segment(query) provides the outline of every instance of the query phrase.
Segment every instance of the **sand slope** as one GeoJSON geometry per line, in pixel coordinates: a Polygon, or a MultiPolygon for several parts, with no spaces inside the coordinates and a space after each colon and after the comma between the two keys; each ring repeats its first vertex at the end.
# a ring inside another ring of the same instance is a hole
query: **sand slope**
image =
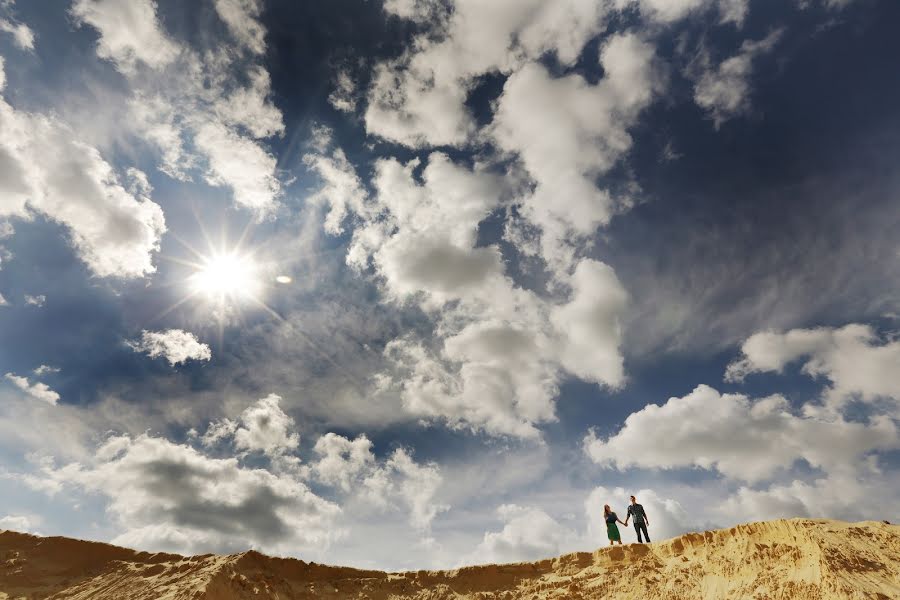
{"type": "Polygon", "coordinates": [[[128,599],[254,600],[323,598],[420,599],[628,599],[817,599],[900,599],[900,527],[875,522],[847,523],[837,521],[792,519],[749,524],[727,529],[687,535],[654,544],[604,548],[591,553],[577,553],[532,563],[474,566],[451,571],[388,573],[319,565],[298,560],[271,558],[253,551],[229,556],[208,555],[189,557],[167,554],[141,553],[104,544],[61,538],[43,538],[12,532],[0,532],[0,598],[121,600],[128,599]]]}

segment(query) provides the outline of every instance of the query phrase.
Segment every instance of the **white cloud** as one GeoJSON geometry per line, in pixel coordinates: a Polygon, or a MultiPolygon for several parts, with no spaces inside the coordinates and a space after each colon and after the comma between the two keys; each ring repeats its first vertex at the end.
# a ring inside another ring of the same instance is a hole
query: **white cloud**
{"type": "Polygon", "coordinates": [[[264,51],[265,30],[257,20],[262,6],[254,0],[216,0],[216,10],[231,31],[251,53],[249,57],[220,46],[199,51],[173,41],[164,33],[154,2],[143,0],[125,5],[110,1],[79,0],[73,13],[100,32],[99,56],[110,60],[124,73],[132,87],[129,109],[131,115],[130,130],[161,153],[161,171],[177,179],[189,180],[191,170],[205,167],[205,179],[210,185],[230,187],[235,202],[262,215],[272,212],[281,193],[281,185],[276,176],[277,160],[258,140],[284,133],[282,114],[269,99],[271,82],[267,70],[251,61],[264,51]],[[137,69],[138,62],[148,64],[149,69],[137,69]]]}
{"type": "Polygon", "coordinates": [[[528,64],[510,76],[499,99],[491,133],[501,148],[519,156],[535,186],[534,191],[523,199],[521,211],[525,219],[540,230],[543,257],[558,271],[571,267],[572,251],[564,242],[572,235],[583,239],[608,222],[614,213],[628,205],[628,198],[616,198],[595,185],[597,177],[609,171],[630,149],[632,142],[628,129],[635,124],[641,111],[648,106],[665,81],[656,63],[654,48],[633,33],[611,35],[604,44],[599,58],[606,76],[593,86],[576,74],[554,79],[542,65],[528,64]]]}
{"type": "Polygon", "coordinates": [[[623,358],[619,351],[621,335],[619,320],[627,305],[627,296],[615,273],[608,265],[592,260],[584,260],[578,264],[572,277],[573,295],[569,303],[555,307],[551,315],[551,319],[564,340],[561,346],[560,362],[567,371],[583,379],[616,387],[624,382],[623,358]]]}
{"type": "Polygon", "coordinates": [[[277,456],[287,451],[295,450],[299,444],[299,435],[291,431],[295,425],[293,419],[283,412],[280,406],[281,398],[274,394],[270,394],[245,410],[240,416],[239,423],[233,433],[235,447],[239,450],[260,451],[271,456],[277,456]]]}
{"type": "Polygon", "coordinates": [[[0,148],[0,215],[29,218],[34,210],[67,227],[71,235],[71,242],[81,259],[100,277],[139,277],[155,271],[151,255],[158,250],[160,238],[165,229],[162,209],[144,193],[134,194],[125,189],[111,166],[102,158],[97,150],[78,141],[69,127],[54,118],[18,111],[0,98],[0,128],[4,131],[0,148]]]}
{"type": "Polygon", "coordinates": [[[871,470],[870,465],[861,465],[855,474],[845,474],[831,475],[810,481],[796,480],[774,484],[764,489],[740,488],[719,506],[716,511],[730,522],[741,522],[800,517],[813,518],[838,518],[850,521],[881,519],[897,513],[900,503],[897,499],[900,489],[895,478],[885,477],[884,473],[871,470]],[[873,498],[878,500],[877,506],[872,506],[873,498]]]}
{"type": "Polygon", "coordinates": [[[840,328],[796,329],[785,332],[761,332],[749,337],[742,346],[742,357],[728,365],[725,376],[726,381],[740,382],[749,374],[767,372],[780,373],[785,367],[802,359],[802,371],[812,377],[824,377],[832,383],[826,394],[830,405],[839,406],[853,397],[870,402],[883,398],[900,401],[900,340],[881,340],[870,326],[859,324],[851,324],[840,328]]]}
{"type": "Polygon", "coordinates": [[[365,474],[370,474],[375,465],[375,458],[372,449],[372,442],[364,435],[352,440],[334,433],[327,433],[319,438],[314,447],[314,452],[320,457],[313,467],[317,478],[327,485],[340,487],[344,492],[351,492],[352,484],[365,474]]]}
{"type": "Polygon", "coordinates": [[[408,522],[423,535],[427,534],[435,517],[450,507],[436,501],[436,497],[443,480],[438,466],[434,464],[420,464],[415,461],[407,449],[397,448],[387,459],[379,463],[372,452],[372,444],[364,435],[352,440],[333,433],[328,433],[319,438],[314,449],[319,458],[312,466],[312,471],[318,480],[328,485],[337,486],[346,493],[352,493],[364,503],[385,509],[402,507],[408,514],[408,522]]]}
{"type": "Polygon", "coordinates": [[[473,554],[466,562],[475,563],[506,563],[555,557],[562,553],[562,548],[576,534],[539,508],[518,506],[514,504],[504,504],[497,509],[497,516],[505,523],[501,531],[487,532],[473,554]]]}
{"type": "Polygon", "coordinates": [[[754,482],[773,477],[778,471],[790,469],[799,459],[830,474],[852,469],[871,453],[900,447],[900,433],[892,419],[880,416],[871,417],[868,423],[848,421],[840,417],[823,418],[794,415],[784,398],[778,395],[755,400],[736,394],[721,394],[711,387],[701,385],[685,397],[669,399],[663,406],[652,404],[630,415],[620,431],[606,440],[599,439],[592,433],[585,439],[584,449],[594,462],[622,469],[633,467],[663,469],[694,467],[717,471],[734,480],[754,482]]]}
{"type": "Polygon", "coordinates": [[[341,512],[338,506],[317,496],[303,483],[288,475],[276,474],[264,469],[244,467],[235,458],[211,459],[190,447],[145,434],[137,437],[123,436],[111,437],[98,448],[93,458],[83,463],[71,463],[58,467],[44,461],[40,477],[60,487],[102,495],[108,502],[108,513],[124,531],[112,542],[137,545],[146,549],[184,551],[202,550],[235,551],[249,546],[278,551],[320,552],[343,533],[335,524],[341,512]]]}
{"type": "Polygon", "coordinates": [[[743,43],[738,54],[725,60],[717,66],[710,65],[708,57],[701,55],[701,62],[705,63],[702,67],[694,88],[694,98],[696,103],[710,114],[717,129],[724,121],[750,111],[750,105],[752,65],[755,58],[772,50],[780,37],[782,30],[775,30],[763,39],[755,41],[748,40],[743,43]]]}
{"type": "Polygon", "coordinates": [[[211,360],[211,351],[209,346],[200,342],[194,334],[178,329],[170,329],[157,332],[144,330],[139,341],[130,342],[129,345],[137,352],[146,352],[151,358],[164,357],[172,366],[185,363],[189,360],[211,360]]]}
{"type": "Polygon", "coordinates": [[[9,303],[1,293],[0,295],[0,307],[10,306],[9,305],[9,303]]]}
{"type": "Polygon", "coordinates": [[[466,142],[474,131],[474,123],[464,103],[473,80],[482,74],[497,71],[510,73],[527,61],[554,50],[563,64],[573,64],[588,40],[600,31],[606,10],[603,3],[572,0],[548,3],[537,0],[502,0],[486,3],[479,0],[457,0],[445,13],[437,2],[404,1],[388,2],[384,8],[393,14],[422,22],[431,21],[435,31],[421,34],[412,45],[412,50],[399,59],[376,65],[365,118],[367,128],[370,133],[410,146],[435,145],[458,145],[466,142]]]}
{"type": "Polygon", "coordinates": [[[60,372],[61,369],[43,364],[33,370],[33,373],[38,376],[41,376],[47,374],[54,374],[60,372]]]}
{"type": "Polygon", "coordinates": [[[36,518],[22,515],[7,515],[0,518],[0,530],[12,530],[20,532],[34,532],[34,529],[37,525],[36,518]]]}
{"type": "Polygon", "coordinates": [[[336,73],[334,84],[334,89],[331,93],[328,98],[329,103],[336,109],[343,112],[351,113],[355,111],[357,102],[356,95],[356,85],[350,74],[347,70],[341,69],[336,73]]]}
{"type": "MultiPolygon", "coordinates": [[[[17,23],[7,19],[0,19],[0,31],[11,34],[14,38],[16,45],[23,50],[33,50],[35,37],[33,31],[26,25],[22,23],[17,23]]],[[[0,85],[1,90],[3,85],[0,85]]]]}
{"type": "Polygon", "coordinates": [[[100,34],[97,46],[97,56],[113,61],[118,69],[126,73],[134,72],[141,62],[154,69],[170,64],[177,56],[179,48],[162,29],[158,20],[157,3],[153,0],[134,0],[127,2],[121,2],[117,0],[76,0],[71,9],[71,13],[79,23],[93,26],[100,34]]]}
{"type": "Polygon", "coordinates": [[[218,123],[212,122],[204,125],[196,131],[195,143],[208,157],[210,169],[205,177],[211,185],[228,185],[233,191],[235,201],[240,204],[264,212],[269,209],[280,192],[280,185],[274,174],[277,162],[275,158],[255,142],[242,136],[218,123]]]}
{"type": "Polygon", "coordinates": [[[400,304],[415,302],[436,319],[435,343],[425,345],[413,335],[391,341],[384,352],[394,368],[376,378],[378,393],[399,395],[407,411],[420,417],[445,420],[449,425],[523,437],[539,437],[535,424],[555,419],[553,405],[560,370],[566,370],[590,380],[617,387],[623,377],[619,346],[618,313],[624,306],[625,294],[614,274],[602,263],[586,260],[559,283],[572,293],[550,300],[516,286],[506,274],[503,258],[497,246],[477,246],[478,224],[511,200],[512,194],[501,178],[477,165],[469,169],[453,163],[445,154],[432,152],[418,179],[413,173],[422,163],[382,159],[375,164],[374,196],[369,198],[353,168],[340,152],[309,154],[304,160],[320,174],[324,184],[313,198],[330,206],[324,227],[331,233],[339,233],[348,221],[355,224],[346,262],[361,272],[372,267],[384,287],[386,300],[400,304]]]}
{"type": "Polygon", "coordinates": [[[17,387],[32,397],[52,405],[56,404],[60,398],[59,394],[51,389],[45,384],[41,382],[37,382],[31,383],[26,377],[18,376],[12,373],[6,373],[5,378],[11,382],[17,387]]]}
{"type": "Polygon", "coordinates": [[[220,17],[226,24],[229,30],[239,42],[251,51],[257,54],[264,54],[266,49],[265,40],[266,30],[259,21],[262,10],[262,3],[258,0],[215,0],[215,8],[220,17]]]}
{"type": "Polygon", "coordinates": [[[31,295],[25,294],[24,298],[26,305],[30,306],[41,307],[46,303],[46,295],[31,295]]]}

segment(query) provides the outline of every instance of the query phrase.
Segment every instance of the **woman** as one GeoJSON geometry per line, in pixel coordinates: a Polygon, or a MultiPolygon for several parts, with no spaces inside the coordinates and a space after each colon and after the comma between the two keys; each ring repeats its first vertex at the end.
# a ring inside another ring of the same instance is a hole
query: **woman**
{"type": "Polygon", "coordinates": [[[604,506],[604,516],[606,523],[608,536],[611,546],[617,542],[621,545],[622,543],[620,533],[616,523],[620,523],[624,525],[626,524],[617,518],[616,513],[612,511],[608,504],[604,506]]]}

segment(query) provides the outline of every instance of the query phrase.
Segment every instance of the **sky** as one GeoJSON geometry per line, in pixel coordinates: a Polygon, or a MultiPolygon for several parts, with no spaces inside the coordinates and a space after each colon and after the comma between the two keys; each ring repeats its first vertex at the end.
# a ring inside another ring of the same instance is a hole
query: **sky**
{"type": "Polygon", "coordinates": [[[900,520],[900,77],[899,5],[889,0],[495,0],[197,0],[0,0],[0,528],[105,541],[145,550],[196,553],[255,550],[320,562],[395,570],[536,559],[607,544],[601,508],[608,503],[623,517],[631,493],[646,507],[652,539],[775,517],[900,520]]]}

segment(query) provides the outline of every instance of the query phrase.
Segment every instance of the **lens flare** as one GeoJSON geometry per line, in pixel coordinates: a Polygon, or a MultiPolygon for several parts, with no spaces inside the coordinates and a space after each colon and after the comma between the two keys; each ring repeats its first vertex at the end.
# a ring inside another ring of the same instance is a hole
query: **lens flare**
{"type": "Polygon", "coordinates": [[[251,299],[257,297],[261,290],[261,286],[258,274],[258,268],[251,258],[235,253],[213,255],[205,260],[200,269],[190,277],[190,285],[194,291],[215,300],[230,299],[230,300],[251,299]]]}

